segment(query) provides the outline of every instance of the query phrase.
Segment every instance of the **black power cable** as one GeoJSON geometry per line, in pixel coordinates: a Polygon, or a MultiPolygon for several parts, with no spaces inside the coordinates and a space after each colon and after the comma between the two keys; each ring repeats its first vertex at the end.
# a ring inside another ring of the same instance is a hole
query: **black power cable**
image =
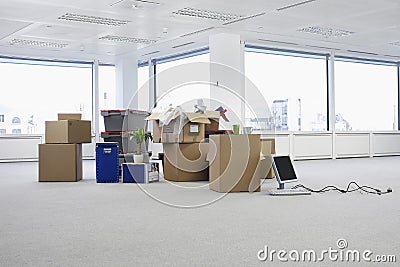
{"type": "Polygon", "coordinates": [[[295,185],[297,186],[292,187],[292,189],[302,188],[310,192],[315,193],[322,193],[330,191],[337,191],[343,193],[348,193],[358,191],[362,191],[366,193],[373,194],[381,195],[391,193],[393,189],[389,188],[385,191],[382,191],[379,189],[368,186],[363,185],[363,186],[358,185],[356,182],[352,181],[348,185],[346,189],[341,189],[335,186],[331,185],[325,186],[324,188],[317,190],[312,189],[301,184],[295,185]],[[349,188],[353,185],[357,186],[355,187],[357,188],[349,188]]]}

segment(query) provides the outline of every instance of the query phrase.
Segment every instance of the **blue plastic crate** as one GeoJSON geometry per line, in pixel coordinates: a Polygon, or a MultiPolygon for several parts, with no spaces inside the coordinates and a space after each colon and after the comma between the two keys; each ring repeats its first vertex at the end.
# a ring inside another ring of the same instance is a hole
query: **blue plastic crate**
{"type": "Polygon", "coordinates": [[[96,183],[119,183],[119,157],[118,152],[119,148],[118,146],[118,142],[106,142],[102,143],[96,143],[96,183]]]}

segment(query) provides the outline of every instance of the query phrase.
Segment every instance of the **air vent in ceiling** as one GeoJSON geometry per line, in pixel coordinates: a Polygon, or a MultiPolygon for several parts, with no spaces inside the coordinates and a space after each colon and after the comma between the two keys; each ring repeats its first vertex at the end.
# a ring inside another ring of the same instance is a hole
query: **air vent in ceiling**
{"type": "Polygon", "coordinates": [[[100,40],[104,40],[118,42],[127,43],[146,44],[151,44],[156,42],[156,40],[140,38],[132,37],[128,37],[111,35],[107,35],[99,38],[100,40]]]}
{"type": "Polygon", "coordinates": [[[78,14],[66,13],[57,19],[64,20],[78,22],[96,24],[101,25],[114,26],[118,26],[125,25],[131,21],[111,18],[102,17],[85,15],[78,14]]]}
{"type": "Polygon", "coordinates": [[[186,43],[178,45],[172,46],[172,48],[177,48],[189,45],[196,43],[194,42],[189,42],[187,43],[186,43]]]}
{"type": "Polygon", "coordinates": [[[223,21],[228,21],[238,19],[242,17],[242,16],[235,14],[216,12],[217,11],[199,9],[187,7],[173,12],[173,14],[184,16],[188,16],[193,17],[207,19],[223,21]]]}
{"type": "Polygon", "coordinates": [[[157,51],[150,52],[142,55],[143,56],[145,56],[155,54],[161,52],[157,50],[157,51]]]}
{"type": "Polygon", "coordinates": [[[363,54],[370,55],[379,55],[379,54],[368,52],[353,50],[347,50],[348,52],[355,53],[363,54]]]}
{"type": "Polygon", "coordinates": [[[325,38],[334,37],[341,37],[350,35],[354,33],[355,32],[340,29],[336,29],[325,27],[313,26],[308,27],[299,29],[298,30],[298,31],[308,33],[321,35],[325,37],[325,38]]]}
{"type": "Polygon", "coordinates": [[[29,40],[25,39],[13,39],[8,43],[11,45],[30,46],[40,47],[53,48],[63,48],[67,46],[69,44],[63,43],[54,42],[46,41],[29,40]]]}
{"type": "Polygon", "coordinates": [[[396,46],[400,46],[400,41],[396,41],[398,42],[389,43],[392,45],[396,46]]]}
{"type": "Polygon", "coordinates": [[[298,44],[290,42],[278,41],[263,39],[257,39],[260,41],[274,43],[280,44],[291,45],[298,45],[298,44]]]}
{"type": "Polygon", "coordinates": [[[293,4],[283,7],[276,9],[278,11],[286,10],[292,8],[302,5],[306,4],[317,1],[315,0],[306,0],[308,1],[304,1],[297,3],[293,4]]]}
{"type": "Polygon", "coordinates": [[[206,28],[199,30],[189,33],[179,36],[181,37],[185,37],[197,34],[203,32],[213,29],[215,28],[213,27],[210,27],[206,28]]]}
{"type": "Polygon", "coordinates": [[[231,20],[227,22],[223,23],[223,25],[227,25],[239,22],[246,20],[247,20],[257,17],[262,16],[266,14],[267,13],[263,12],[261,13],[260,13],[248,16],[238,18],[238,19],[231,20]]]}
{"type": "Polygon", "coordinates": [[[321,46],[309,45],[304,45],[307,47],[322,49],[330,50],[334,50],[339,51],[340,49],[328,47],[321,46]]]}

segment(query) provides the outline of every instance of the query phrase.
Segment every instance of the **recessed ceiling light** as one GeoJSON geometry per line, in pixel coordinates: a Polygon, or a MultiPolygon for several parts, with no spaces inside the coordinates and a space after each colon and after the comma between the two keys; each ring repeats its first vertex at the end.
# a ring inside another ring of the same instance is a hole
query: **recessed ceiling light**
{"type": "Polygon", "coordinates": [[[88,23],[101,25],[114,26],[118,26],[125,25],[131,21],[126,20],[122,20],[111,18],[102,17],[85,15],[67,13],[57,18],[60,20],[74,21],[77,22],[88,23]]]}
{"type": "Polygon", "coordinates": [[[156,42],[156,40],[140,38],[132,37],[128,37],[111,35],[107,35],[99,38],[101,40],[113,41],[116,42],[128,43],[147,44],[151,44],[156,42]]]}
{"type": "Polygon", "coordinates": [[[299,29],[298,30],[298,31],[308,33],[321,35],[325,37],[325,38],[334,37],[341,37],[350,35],[354,33],[355,32],[340,29],[336,29],[325,27],[313,26],[309,26],[311,27],[307,27],[299,29]]]}
{"type": "Polygon", "coordinates": [[[27,40],[28,39],[13,39],[8,43],[11,45],[31,46],[43,47],[54,48],[63,48],[67,46],[69,44],[64,43],[60,43],[47,41],[27,40]]]}
{"type": "Polygon", "coordinates": [[[187,7],[171,13],[183,16],[187,16],[206,19],[216,20],[223,21],[227,21],[237,19],[242,17],[242,16],[235,14],[216,12],[217,11],[199,9],[187,7]]]}
{"type": "Polygon", "coordinates": [[[396,41],[398,42],[389,43],[392,45],[396,46],[400,46],[400,41],[396,41]]]}

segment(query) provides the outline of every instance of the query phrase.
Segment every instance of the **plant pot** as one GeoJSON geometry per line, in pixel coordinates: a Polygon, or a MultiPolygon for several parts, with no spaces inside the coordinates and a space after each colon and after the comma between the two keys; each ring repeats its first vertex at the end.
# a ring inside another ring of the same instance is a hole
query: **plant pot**
{"type": "Polygon", "coordinates": [[[135,163],[143,163],[144,161],[144,159],[143,154],[139,154],[141,155],[133,155],[134,164],[135,163]]]}

